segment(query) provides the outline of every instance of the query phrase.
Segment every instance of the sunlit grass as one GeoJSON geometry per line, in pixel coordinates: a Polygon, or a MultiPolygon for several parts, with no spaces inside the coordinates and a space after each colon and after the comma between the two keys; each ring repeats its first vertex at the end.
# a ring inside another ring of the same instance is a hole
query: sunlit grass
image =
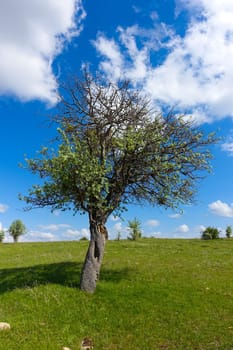
{"type": "Polygon", "coordinates": [[[129,241],[108,241],[100,280],[95,294],[89,295],[78,290],[79,276],[88,242],[72,242],[0,244],[0,320],[11,324],[11,331],[0,332],[0,350],[55,350],[67,346],[74,350],[79,350],[82,339],[87,336],[94,340],[94,350],[142,350],[147,349],[190,350],[195,349],[212,350],[216,349],[229,350],[233,348],[233,240],[204,241],[198,240],[177,240],[143,239],[137,242],[129,241]]]}

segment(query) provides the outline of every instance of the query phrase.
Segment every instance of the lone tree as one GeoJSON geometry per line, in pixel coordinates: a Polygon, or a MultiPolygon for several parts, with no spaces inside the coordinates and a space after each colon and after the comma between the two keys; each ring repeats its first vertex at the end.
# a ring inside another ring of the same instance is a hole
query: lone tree
{"type": "Polygon", "coordinates": [[[13,238],[14,242],[17,243],[18,241],[19,236],[23,235],[26,231],[26,227],[25,226],[21,220],[17,219],[18,220],[13,221],[8,230],[10,234],[13,238]]]}
{"type": "Polygon", "coordinates": [[[178,208],[181,204],[193,202],[197,180],[201,178],[201,172],[210,170],[210,163],[211,155],[208,146],[217,140],[213,134],[206,136],[184,116],[178,116],[171,113],[165,116],[156,114],[150,107],[150,101],[139,92],[132,89],[129,81],[122,81],[115,83],[105,81],[86,72],[82,78],[70,83],[66,88],[60,102],[60,107],[57,114],[52,119],[58,127],[58,135],[55,141],[55,149],[43,147],[35,159],[26,159],[26,168],[44,180],[43,184],[33,185],[26,196],[20,196],[27,202],[27,209],[39,208],[48,206],[52,209],[73,210],[74,214],[79,211],[87,213],[89,218],[90,232],[90,241],[82,271],[80,287],[83,291],[94,292],[99,275],[106,240],[108,236],[106,224],[108,218],[112,213],[119,214],[128,204],[137,203],[162,206],[168,208],[178,208]]]}

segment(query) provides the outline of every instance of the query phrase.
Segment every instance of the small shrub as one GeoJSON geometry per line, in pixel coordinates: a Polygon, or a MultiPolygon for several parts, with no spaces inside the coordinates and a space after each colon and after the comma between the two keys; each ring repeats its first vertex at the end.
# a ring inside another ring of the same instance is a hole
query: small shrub
{"type": "Polygon", "coordinates": [[[210,226],[206,228],[202,233],[202,234],[201,238],[205,240],[218,239],[220,234],[220,231],[216,228],[214,227],[210,227],[210,226]]]}
{"type": "Polygon", "coordinates": [[[226,231],[226,237],[229,238],[231,237],[232,233],[232,228],[229,224],[229,226],[227,226],[226,231]]]}
{"type": "Polygon", "coordinates": [[[202,235],[201,239],[202,238],[204,240],[211,240],[212,238],[211,234],[208,232],[203,232],[202,235]]]}
{"type": "Polygon", "coordinates": [[[119,232],[117,232],[116,239],[117,241],[121,240],[121,233],[119,232]]]}
{"type": "Polygon", "coordinates": [[[5,237],[5,233],[4,230],[0,230],[0,243],[2,243],[5,237]]]}
{"type": "Polygon", "coordinates": [[[80,238],[80,241],[87,241],[88,239],[88,238],[84,236],[80,238]]]}
{"type": "Polygon", "coordinates": [[[130,221],[128,221],[129,229],[130,233],[128,237],[126,237],[130,240],[137,240],[141,238],[142,237],[141,224],[139,220],[135,218],[134,220],[130,221]]]}

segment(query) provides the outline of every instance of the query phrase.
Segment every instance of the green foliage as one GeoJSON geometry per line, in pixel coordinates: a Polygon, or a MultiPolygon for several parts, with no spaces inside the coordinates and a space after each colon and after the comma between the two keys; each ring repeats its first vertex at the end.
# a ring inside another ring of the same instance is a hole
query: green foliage
{"type": "Polygon", "coordinates": [[[4,230],[0,230],[0,243],[2,243],[5,237],[5,233],[4,230]]]}
{"type": "Polygon", "coordinates": [[[130,220],[128,221],[129,229],[130,233],[128,237],[129,240],[135,240],[133,241],[139,240],[142,236],[141,225],[140,221],[136,218],[132,219],[134,220],[130,220]]]}
{"type": "Polygon", "coordinates": [[[229,238],[232,236],[232,228],[229,224],[226,228],[226,237],[229,238]]]}
{"type": "Polygon", "coordinates": [[[29,209],[48,206],[53,210],[57,209],[87,212],[105,222],[111,213],[118,211],[121,213],[129,203],[141,203],[148,202],[153,205],[176,208],[182,204],[192,202],[196,191],[196,181],[200,179],[200,174],[211,169],[209,161],[212,157],[208,146],[216,142],[214,134],[206,135],[187,118],[170,113],[166,116],[158,115],[150,108],[150,100],[146,99],[140,92],[133,91],[129,82],[125,81],[116,84],[93,77],[87,73],[82,78],[70,84],[61,98],[60,111],[52,120],[58,125],[58,136],[55,150],[43,147],[37,158],[31,159],[26,159],[28,170],[40,176],[44,184],[34,185],[27,196],[19,197],[27,202],[29,209]]]}
{"type": "Polygon", "coordinates": [[[8,230],[10,234],[13,238],[14,242],[18,242],[18,238],[25,233],[26,233],[26,228],[22,221],[18,219],[14,221],[13,221],[8,230]]]}
{"type": "Polygon", "coordinates": [[[210,227],[210,226],[206,228],[202,233],[202,237],[200,237],[204,240],[207,240],[218,239],[220,234],[220,232],[217,228],[213,227],[210,227]]]}

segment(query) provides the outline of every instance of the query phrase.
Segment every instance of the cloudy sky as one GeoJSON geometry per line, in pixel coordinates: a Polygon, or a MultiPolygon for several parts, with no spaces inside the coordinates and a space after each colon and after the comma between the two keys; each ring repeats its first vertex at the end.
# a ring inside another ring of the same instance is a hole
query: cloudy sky
{"type": "MultiPolygon", "coordinates": [[[[119,232],[123,238],[127,236],[127,221],[136,217],[141,221],[144,235],[159,237],[200,237],[201,230],[210,225],[220,228],[223,234],[227,225],[233,225],[233,190],[232,185],[233,157],[233,0],[161,0],[157,1],[129,0],[98,0],[94,1],[70,0],[63,1],[55,0],[9,0],[0,2],[0,102],[1,124],[0,151],[1,166],[0,179],[0,228],[7,229],[13,220],[20,218],[27,227],[27,234],[20,240],[25,241],[72,240],[88,235],[88,222],[85,216],[56,212],[52,214],[46,209],[23,212],[23,203],[18,200],[18,193],[25,193],[37,179],[18,166],[23,162],[25,156],[34,156],[42,145],[48,145],[55,131],[48,127],[48,116],[54,113],[58,99],[59,84],[73,74],[79,74],[83,64],[87,64],[94,73],[97,69],[114,81],[121,77],[130,78],[135,87],[142,89],[154,102],[158,111],[175,106],[178,113],[192,115],[198,125],[206,132],[215,131],[222,138],[220,143],[211,149],[214,155],[213,165],[213,173],[200,183],[195,205],[183,207],[183,214],[176,213],[158,208],[130,206],[123,220],[112,217],[108,223],[110,235],[114,239],[119,232]]],[[[12,241],[7,235],[6,241],[12,241]]]]}

